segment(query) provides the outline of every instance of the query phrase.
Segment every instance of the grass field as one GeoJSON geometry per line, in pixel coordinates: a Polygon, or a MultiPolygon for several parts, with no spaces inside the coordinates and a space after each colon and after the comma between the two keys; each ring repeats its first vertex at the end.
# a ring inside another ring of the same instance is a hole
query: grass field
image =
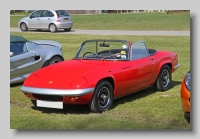
{"type": "MultiPolygon", "coordinates": [[[[190,14],[186,13],[182,14],[174,14],[158,13],[154,12],[156,13],[131,13],[115,14],[105,14],[85,15],[71,15],[72,19],[74,23],[73,25],[73,29],[84,29],[97,30],[95,29],[102,30],[190,30],[190,14]]],[[[20,19],[28,15],[28,13],[21,13],[20,16],[10,16],[10,27],[17,27],[17,25],[20,19]]]]}
{"type": "MultiPolygon", "coordinates": [[[[183,78],[190,69],[190,37],[160,36],[122,36],[90,35],[81,35],[59,34],[43,34],[26,32],[22,33],[17,33],[11,32],[10,34],[23,36],[29,40],[40,39],[48,39],[58,41],[63,45],[64,57],[65,59],[69,59],[73,57],[82,42],[87,39],[123,39],[133,41],[131,42],[142,40],[146,42],[148,47],[153,49],[175,51],[179,57],[179,62],[181,65],[172,76],[173,83],[171,89],[165,92],[160,92],[151,87],[133,94],[115,100],[112,109],[102,114],[92,113],[86,105],[82,106],[69,106],[63,110],[40,108],[35,108],[29,99],[24,96],[20,90],[21,84],[11,85],[10,88],[10,128],[13,129],[82,129],[86,130],[95,129],[102,129],[125,130],[129,129],[134,130],[158,130],[162,129],[171,130],[191,130],[190,126],[184,118],[181,106],[180,95],[180,85],[183,78]]],[[[183,30],[188,27],[184,25],[185,26],[176,30],[183,30]]],[[[77,16],[73,16],[74,22],[79,20],[75,20],[77,16]]],[[[186,21],[188,25],[190,23],[186,21]]],[[[186,17],[189,18],[188,15],[186,17]]],[[[78,26],[82,28],[84,27],[78,26]]]]}

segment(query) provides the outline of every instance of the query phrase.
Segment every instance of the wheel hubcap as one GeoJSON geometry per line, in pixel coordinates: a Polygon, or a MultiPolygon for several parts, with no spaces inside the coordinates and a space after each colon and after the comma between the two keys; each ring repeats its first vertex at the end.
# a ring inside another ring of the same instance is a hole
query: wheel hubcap
{"type": "Polygon", "coordinates": [[[167,87],[169,85],[170,81],[170,76],[168,70],[164,70],[162,73],[162,77],[161,75],[162,80],[161,80],[163,87],[167,87]]]}
{"type": "Polygon", "coordinates": [[[22,30],[26,30],[26,25],[24,24],[21,25],[22,30]]]}
{"type": "Polygon", "coordinates": [[[53,33],[55,31],[55,27],[56,26],[52,25],[51,24],[50,29],[53,33]]]}
{"type": "Polygon", "coordinates": [[[100,89],[98,95],[98,103],[101,108],[105,108],[109,105],[110,101],[110,92],[108,88],[106,87],[104,87],[100,89]]]}
{"type": "Polygon", "coordinates": [[[60,62],[60,60],[58,59],[56,59],[52,61],[51,64],[54,64],[60,62]]]}

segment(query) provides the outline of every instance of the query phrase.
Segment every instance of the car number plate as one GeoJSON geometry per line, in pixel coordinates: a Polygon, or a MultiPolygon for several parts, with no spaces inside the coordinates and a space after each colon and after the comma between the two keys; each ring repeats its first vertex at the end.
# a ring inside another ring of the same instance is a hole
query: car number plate
{"type": "Polygon", "coordinates": [[[64,18],[65,21],[68,21],[70,19],[68,18],[64,18]]]}
{"type": "Polygon", "coordinates": [[[63,102],[59,102],[45,101],[37,100],[37,104],[36,102],[37,106],[37,107],[41,107],[52,108],[63,109],[63,102]]]}

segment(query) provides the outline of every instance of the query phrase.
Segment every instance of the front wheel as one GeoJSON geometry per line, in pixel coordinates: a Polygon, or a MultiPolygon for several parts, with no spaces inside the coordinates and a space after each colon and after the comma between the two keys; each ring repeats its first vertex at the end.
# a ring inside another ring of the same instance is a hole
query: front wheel
{"type": "Polygon", "coordinates": [[[101,80],[103,81],[100,81],[97,85],[95,90],[94,93],[93,97],[90,103],[89,102],[89,107],[91,111],[96,112],[97,112],[101,113],[106,111],[110,109],[113,103],[113,88],[111,84],[107,81],[105,80],[101,80]]]}
{"type": "Polygon", "coordinates": [[[156,82],[155,85],[156,89],[160,91],[166,91],[170,89],[172,79],[170,67],[168,65],[164,65],[161,69],[156,82]]]}
{"type": "Polygon", "coordinates": [[[21,31],[28,31],[28,27],[27,27],[26,23],[21,23],[20,26],[21,31]]]}

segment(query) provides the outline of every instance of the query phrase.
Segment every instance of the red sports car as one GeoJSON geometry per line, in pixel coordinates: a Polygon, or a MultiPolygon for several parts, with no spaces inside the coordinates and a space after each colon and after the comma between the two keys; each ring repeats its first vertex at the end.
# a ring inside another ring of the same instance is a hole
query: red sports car
{"type": "Polygon", "coordinates": [[[74,58],[41,69],[33,73],[26,79],[21,88],[22,92],[29,98],[30,98],[33,104],[38,107],[63,108],[63,104],[88,104],[91,111],[100,113],[109,110],[112,106],[114,98],[115,99],[154,85],[158,90],[163,91],[170,89],[172,78],[172,74],[180,65],[178,62],[178,57],[176,53],[172,52],[148,49],[145,42],[141,41],[132,43],[125,40],[86,40],[81,45],[74,58]]]}

